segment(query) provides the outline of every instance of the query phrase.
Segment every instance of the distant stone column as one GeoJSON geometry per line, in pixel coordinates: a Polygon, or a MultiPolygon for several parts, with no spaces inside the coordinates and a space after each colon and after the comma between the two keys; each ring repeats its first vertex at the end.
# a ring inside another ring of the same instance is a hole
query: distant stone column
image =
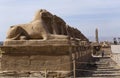
{"type": "Polygon", "coordinates": [[[99,43],[98,34],[98,29],[96,27],[95,34],[96,38],[96,42],[99,43]]]}

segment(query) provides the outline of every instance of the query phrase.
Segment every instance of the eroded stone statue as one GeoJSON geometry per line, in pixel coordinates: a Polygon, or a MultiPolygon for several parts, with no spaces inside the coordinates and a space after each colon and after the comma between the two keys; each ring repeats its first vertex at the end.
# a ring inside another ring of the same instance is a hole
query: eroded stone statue
{"type": "Polygon", "coordinates": [[[54,15],[47,11],[43,9],[42,9],[38,11],[37,11],[35,15],[33,20],[29,23],[25,24],[22,24],[11,26],[9,30],[8,31],[7,36],[7,40],[23,40],[38,39],[48,40],[49,39],[68,39],[69,37],[74,38],[82,39],[82,40],[86,39],[87,41],[87,39],[79,30],[68,25],[66,25],[65,21],[59,17],[55,15],[54,15]]]}
{"type": "Polygon", "coordinates": [[[61,34],[60,35],[54,34],[53,35],[53,30],[57,31],[55,30],[55,26],[53,29],[53,18],[54,16],[52,14],[45,10],[39,10],[36,14],[32,22],[31,22],[27,24],[22,24],[11,26],[11,27],[8,31],[7,36],[7,40],[13,40],[28,39],[26,40],[31,39],[41,39],[45,40],[50,39],[66,39],[69,37],[61,34]]]}

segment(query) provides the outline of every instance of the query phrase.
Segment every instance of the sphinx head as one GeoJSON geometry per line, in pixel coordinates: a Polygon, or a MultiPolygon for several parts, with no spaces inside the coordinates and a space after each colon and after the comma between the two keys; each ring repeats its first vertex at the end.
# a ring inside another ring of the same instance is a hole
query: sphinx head
{"type": "Polygon", "coordinates": [[[51,13],[44,9],[39,9],[41,10],[38,10],[35,14],[33,21],[44,19],[47,19],[45,18],[49,19],[53,17],[53,15],[51,13]]]}

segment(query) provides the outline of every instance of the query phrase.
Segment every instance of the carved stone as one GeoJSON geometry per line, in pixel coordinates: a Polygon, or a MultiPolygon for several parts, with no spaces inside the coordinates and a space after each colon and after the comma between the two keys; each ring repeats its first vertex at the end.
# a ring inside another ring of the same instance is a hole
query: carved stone
{"type": "Polygon", "coordinates": [[[48,40],[51,39],[68,39],[70,37],[74,38],[78,38],[82,40],[89,40],[77,29],[66,25],[65,21],[59,17],[55,15],[53,15],[49,12],[45,10],[41,9],[42,10],[37,11],[34,18],[31,22],[26,24],[22,24],[11,26],[11,27],[8,31],[6,40],[23,40],[38,39],[48,40]]]}
{"type": "MultiPolygon", "coordinates": [[[[34,18],[31,22],[26,24],[22,24],[11,26],[9,30],[8,29],[7,37],[2,47],[1,45],[0,48],[3,52],[2,53],[1,66],[0,66],[2,71],[12,72],[16,72],[18,74],[22,72],[27,73],[25,72],[29,72],[29,77],[31,73],[32,74],[35,74],[32,72],[36,72],[39,73],[43,75],[45,71],[45,70],[49,70],[48,73],[48,75],[52,72],[56,73],[54,77],[57,75],[60,75],[56,77],[62,78],[65,78],[70,76],[71,75],[71,71],[73,71],[72,66],[73,59],[78,58],[81,62],[86,61],[91,57],[89,49],[89,47],[85,47],[86,44],[88,40],[77,28],[72,27],[68,25],[66,25],[65,21],[59,17],[55,15],[54,15],[47,11],[42,9],[43,10],[40,10],[36,13],[34,18]],[[83,46],[84,44],[84,48],[83,46]]],[[[81,65],[80,63],[79,67],[81,65]]]]}

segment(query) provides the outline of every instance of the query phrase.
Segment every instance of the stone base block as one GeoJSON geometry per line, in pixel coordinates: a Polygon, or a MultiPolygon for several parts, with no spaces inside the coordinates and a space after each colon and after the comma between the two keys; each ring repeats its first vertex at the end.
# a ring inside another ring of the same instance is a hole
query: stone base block
{"type": "Polygon", "coordinates": [[[70,57],[66,55],[62,56],[52,56],[36,55],[28,55],[30,56],[24,55],[26,56],[20,55],[15,55],[17,56],[11,55],[4,55],[2,56],[1,65],[1,69],[4,71],[43,71],[47,70],[52,71],[70,71],[71,69],[70,57]]]}

